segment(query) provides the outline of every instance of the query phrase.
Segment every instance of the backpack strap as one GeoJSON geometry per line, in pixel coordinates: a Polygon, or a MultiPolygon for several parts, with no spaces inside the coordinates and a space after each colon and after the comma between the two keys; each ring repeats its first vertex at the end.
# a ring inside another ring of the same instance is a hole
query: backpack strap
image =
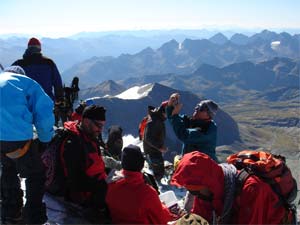
{"type": "Polygon", "coordinates": [[[236,179],[236,195],[239,195],[241,192],[245,182],[245,181],[253,174],[249,172],[245,169],[243,169],[237,174],[236,179]]]}
{"type": "Polygon", "coordinates": [[[223,171],[224,175],[224,204],[222,213],[220,217],[219,216],[219,221],[223,224],[228,224],[231,218],[232,211],[232,207],[234,200],[235,196],[236,184],[236,175],[237,171],[235,166],[231,164],[223,163],[222,163],[218,165],[220,165],[223,171]]]}

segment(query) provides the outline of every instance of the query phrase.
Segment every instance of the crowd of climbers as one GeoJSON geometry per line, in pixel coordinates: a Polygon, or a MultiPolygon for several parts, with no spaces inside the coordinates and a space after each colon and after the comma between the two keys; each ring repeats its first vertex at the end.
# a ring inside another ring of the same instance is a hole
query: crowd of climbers
{"type": "MultiPolygon", "coordinates": [[[[198,103],[191,117],[179,113],[183,106],[178,93],[174,93],[158,107],[148,107],[148,114],[142,139],[144,152],[136,145],[130,145],[123,148],[122,131],[121,126],[112,126],[109,130],[108,140],[106,143],[101,139],[106,120],[106,109],[89,101],[81,101],[73,113],[69,112],[69,119],[63,119],[63,125],[67,134],[60,143],[58,163],[62,169],[63,182],[61,186],[64,199],[82,207],[82,212],[91,223],[104,224],[165,224],[174,221],[170,224],[278,224],[292,222],[292,215],[283,204],[277,204],[281,201],[270,185],[253,175],[247,179],[237,194],[235,192],[235,180],[240,171],[233,164],[219,163],[216,156],[217,126],[213,119],[217,112],[219,106],[211,100],[205,100],[198,103]],[[187,192],[183,209],[174,211],[161,202],[158,195],[159,191],[155,183],[159,183],[164,175],[164,162],[163,155],[167,148],[164,143],[166,135],[165,122],[167,118],[177,137],[183,143],[181,156],[175,163],[170,185],[186,188],[187,192]],[[155,180],[150,180],[143,172],[145,160],[154,173],[155,180]]],[[[54,117],[53,108],[64,96],[61,79],[54,62],[41,54],[41,43],[37,38],[31,38],[22,60],[17,61],[0,74],[1,128],[0,138],[1,150],[1,224],[42,224],[47,221],[46,206],[42,201],[45,190],[45,169],[40,156],[47,148],[53,134],[54,117]],[[18,175],[26,180],[26,203],[23,207],[23,193],[18,175]],[[36,129],[38,137],[34,137],[33,124],[36,129]],[[13,102],[8,100],[14,98],[13,102]]],[[[78,96],[78,77],[71,84],[76,93],[69,97],[74,101],[78,96]]]]}

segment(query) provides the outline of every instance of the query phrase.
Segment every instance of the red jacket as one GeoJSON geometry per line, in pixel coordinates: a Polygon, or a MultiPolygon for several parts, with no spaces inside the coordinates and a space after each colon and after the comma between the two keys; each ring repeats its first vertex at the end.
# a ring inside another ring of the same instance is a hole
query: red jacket
{"type": "Polygon", "coordinates": [[[64,123],[64,127],[70,131],[71,131],[73,135],[71,135],[63,142],[63,146],[61,152],[61,160],[64,171],[66,178],[67,189],[69,194],[72,201],[79,203],[84,203],[86,199],[90,196],[90,193],[95,192],[95,189],[102,185],[105,180],[106,176],[105,169],[105,165],[101,155],[99,149],[97,142],[91,139],[81,131],[78,128],[78,122],[69,121],[64,123]]]}
{"type": "Polygon", "coordinates": [[[162,204],[157,194],[156,190],[149,185],[145,183],[142,172],[134,172],[123,170],[118,173],[117,181],[114,177],[112,182],[108,181],[108,190],[106,198],[106,201],[109,208],[113,224],[167,224],[167,222],[172,220],[172,216],[167,207],[162,204]]]}
{"type": "MultiPolygon", "coordinates": [[[[172,178],[171,184],[179,186],[188,187],[206,186],[213,192],[214,196],[212,203],[195,198],[192,212],[204,217],[207,221],[212,222],[212,210],[215,209],[217,216],[221,216],[223,208],[224,184],[224,174],[222,168],[215,162],[205,154],[198,152],[192,152],[184,155],[177,168],[172,178]]],[[[231,223],[236,224],[280,224],[284,218],[286,210],[283,206],[276,206],[279,200],[277,194],[274,193],[269,185],[255,176],[252,176],[247,179],[240,194],[235,199],[233,205],[233,209],[231,223]]]]}
{"type": "Polygon", "coordinates": [[[70,121],[71,120],[72,121],[76,121],[81,122],[82,118],[82,115],[77,113],[78,112],[73,112],[71,115],[70,121]]]}

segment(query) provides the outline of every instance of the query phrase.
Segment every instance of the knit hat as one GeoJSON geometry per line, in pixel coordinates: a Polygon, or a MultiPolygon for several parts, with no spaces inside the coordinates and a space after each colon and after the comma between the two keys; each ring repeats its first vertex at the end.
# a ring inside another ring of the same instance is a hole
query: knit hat
{"type": "Polygon", "coordinates": [[[202,101],[196,105],[195,110],[200,111],[204,111],[206,110],[211,118],[212,118],[216,115],[218,108],[218,106],[214,101],[210,100],[204,100],[202,101]]]}
{"type": "Polygon", "coordinates": [[[10,66],[6,68],[5,67],[4,72],[9,72],[18,74],[25,75],[25,72],[22,67],[18,66],[10,66]]]}
{"type": "Polygon", "coordinates": [[[123,149],[121,160],[122,168],[126,170],[138,172],[140,172],[144,166],[144,162],[145,160],[140,148],[138,146],[134,145],[129,145],[123,149]]]}
{"type": "Polygon", "coordinates": [[[31,47],[35,47],[41,49],[41,42],[36,38],[32,37],[28,42],[28,48],[31,47]]]}
{"type": "Polygon", "coordinates": [[[87,118],[92,120],[96,120],[105,121],[105,115],[106,109],[103,107],[101,106],[92,105],[85,107],[85,108],[82,114],[82,118],[87,118]]]}
{"type": "Polygon", "coordinates": [[[208,224],[206,225],[210,224],[202,217],[196,214],[190,213],[192,214],[187,214],[181,217],[176,223],[176,225],[201,225],[208,224]]]}

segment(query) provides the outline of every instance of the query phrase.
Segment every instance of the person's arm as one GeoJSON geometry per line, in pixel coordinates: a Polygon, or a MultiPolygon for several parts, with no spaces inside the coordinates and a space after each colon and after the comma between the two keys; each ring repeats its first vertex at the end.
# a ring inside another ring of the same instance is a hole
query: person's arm
{"type": "Polygon", "coordinates": [[[73,136],[67,139],[64,143],[63,158],[66,169],[67,175],[67,184],[72,190],[79,191],[91,191],[95,190],[98,184],[98,180],[97,177],[90,177],[86,175],[86,158],[84,150],[80,142],[79,137],[73,136]]]}
{"type": "Polygon", "coordinates": [[[33,123],[37,131],[38,137],[41,142],[49,142],[51,139],[53,135],[54,116],[52,111],[53,107],[53,103],[50,97],[47,95],[39,84],[33,80],[29,79],[31,80],[29,88],[27,90],[27,94],[28,104],[33,115],[33,123]]]}
{"type": "Polygon", "coordinates": [[[63,95],[63,88],[61,76],[59,72],[55,63],[53,61],[52,70],[53,76],[52,85],[54,88],[54,93],[55,99],[58,99],[62,97],[63,95]]]}
{"type": "Polygon", "coordinates": [[[147,198],[145,204],[148,221],[151,223],[149,224],[167,224],[169,220],[170,221],[174,219],[174,218],[168,208],[163,205],[160,200],[155,190],[154,189],[149,193],[147,193],[147,198]]]}

